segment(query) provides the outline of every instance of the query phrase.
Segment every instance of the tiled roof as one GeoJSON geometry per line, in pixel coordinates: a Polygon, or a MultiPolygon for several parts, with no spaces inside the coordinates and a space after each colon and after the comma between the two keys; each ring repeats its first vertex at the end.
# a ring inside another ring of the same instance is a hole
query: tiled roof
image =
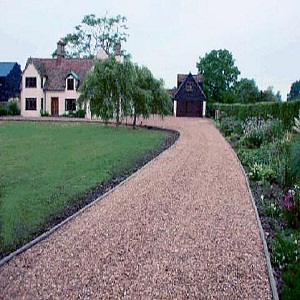
{"type": "MultiPolygon", "coordinates": [[[[181,99],[181,95],[184,89],[184,87],[187,81],[194,81],[195,83],[196,88],[191,95],[193,97],[198,94],[200,97],[198,98],[202,100],[200,101],[206,101],[206,97],[204,93],[200,84],[202,82],[203,82],[203,76],[201,75],[193,75],[190,73],[186,75],[178,74],[178,79],[180,75],[181,76],[180,78],[181,80],[184,76],[185,78],[185,80],[184,81],[180,83],[180,85],[177,90],[174,96],[173,95],[173,100],[177,100],[181,99]],[[196,81],[198,80],[202,79],[202,81],[196,81]]],[[[183,93],[187,96],[188,94],[190,97],[189,93],[183,93]]]]}
{"type": "MultiPolygon", "coordinates": [[[[186,79],[188,75],[189,74],[179,74],[177,75],[178,89],[179,87],[186,79]]],[[[195,81],[199,84],[204,81],[204,79],[203,75],[199,74],[195,75],[192,75],[195,81]]]]}
{"type": "Polygon", "coordinates": [[[79,80],[80,84],[83,82],[85,76],[89,70],[91,70],[94,60],[92,59],[70,59],[66,58],[56,59],[48,59],[30,58],[27,62],[26,67],[31,63],[33,64],[41,76],[46,78],[44,89],[50,91],[64,91],[66,86],[66,78],[71,74],[76,74],[79,80]]]}
{"type": "Polygon", "coordinates": [[[16,63],[17,62],[0,62],[0,77],[6,77],[11,71],[14,67],[16,63]]]}

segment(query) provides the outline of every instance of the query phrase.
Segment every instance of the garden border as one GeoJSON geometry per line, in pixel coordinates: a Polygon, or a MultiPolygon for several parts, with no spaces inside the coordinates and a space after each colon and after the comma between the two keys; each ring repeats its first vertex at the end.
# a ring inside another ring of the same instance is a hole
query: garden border
{"type": "Polygon", "coordinates": [[[261,223],[260,218],[255,202],[250,186],[249,181],[243,166],[240,160],[239,159],[237,154],[224,136],[217,127],[216,127],[230,148],[239,164],[239,166],[242,171],[246,184],[248,192],[255,214],[256,219],[260,234],[262,242],[264,254],[266,259],[267,268],[269,280],[272,292],[273,300],[279,300],[279,298],[276,284],[273,273],[273,269],[271,263],[270,256],[267,245],[263,228],[261,223]]]}
{"type": "MultiPolygon", "coordinates": [[[[176,146],[180,137],[180,132],[176,131],[178,133],[178,137],[172,145],[166,149],[165,149],[155,157],[151,159],[144,165],[108,191],[91,202],[67,218],[50,229],[34,239],[11,253],[0,260],[0,268],[11,260],[18,255],[24,252],[43,240],[45,239],[58,230],[63,226],[88,209],[99,202],[108,195],[136,176],[137,174],[145,168],[152,162],[156,160],[168,150],[176,146]]],[[[64,120],[60,121],[56,119],[50,120],[52,119],[39,120],[41,119],[19,119],[9,118],[8,121],[19,121],[42,122],[68,122],[68,120],[64,120]]],[[[151,129],[155,130],[170,131],[174,132],[175,130],[162,127],[150,126],[139,126],[139,127],[151,129]]],[[[86,121],[80,121],[83,123],[102,123],[98,121],[94,122],[89,121],[85,122],[86,121]]],[[[77,119],[70,122],[72,123],[77,121],[77,119]]],[[[122,124],[124,126],[132,126],[128,125],[122,124]]]]}

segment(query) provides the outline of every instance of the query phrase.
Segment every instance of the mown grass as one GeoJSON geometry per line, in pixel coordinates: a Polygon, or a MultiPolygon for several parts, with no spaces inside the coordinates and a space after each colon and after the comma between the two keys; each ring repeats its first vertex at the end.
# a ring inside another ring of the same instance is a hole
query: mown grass
{"type": "Polygon", "coordinates": [[[98,124],[68,123],[43,123],[21,122],[8,122],[0,125],[0,220],[1,252],[7,252],[31,239],[37,231],[58,214],[64,211],[68,205],[72,205],[73,199],[93,188],[99,184],[106,181],[130,168],[134,163],[146,153],[162,144],[167,135],[165,132],[142,129],[134,130],[124,127],[117,128],[98,124]]]}

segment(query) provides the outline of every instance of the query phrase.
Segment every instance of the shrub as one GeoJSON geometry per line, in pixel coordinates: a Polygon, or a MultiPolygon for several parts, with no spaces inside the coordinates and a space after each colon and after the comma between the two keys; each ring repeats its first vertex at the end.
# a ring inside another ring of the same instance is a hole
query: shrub
{"type": "Polygon", "coordinates": [[[219,122],[218,126],[225,136],[229,136],[233,134],[242,134],[243,132],[242,121],[238,119],[231,117],[223,117],[219,122]]]}
{"type": "Polygon", "coordinates": [[[267,117],[270,117],[266,120],[262,118],[252,117],[247,118],[243,126],[243,130],[245,137],[245,141],[247,142],[247,146],[252,147],[260,147],[264,143],[271,142],[281,137],[283,134],[284,129],[280,120],[274,119],[270,116],[267,117]]]}
{"type": "Polygon", "coordinates": [[[298,185],[294,185],[293,189],[291,189],[284,195],[283,200],[282,207],[283,213],[287,222],[288,226],[291,228],[296,228],[299,226],[300,218],[300,189],[298,185]]]}
{"type": "Polygon", "coordinates": [[[6,116],[7,115],[7,111],[6,111],[5,107],[0,104],[0,116],[6,116]]]}
{"type": "Polygon", "coordinates": [[[76,110],[75,117],[80,118],[84,118],[85,116],[85,111],[83,110],[78,110],[77,112],[76,110]]]}
{"type": "Polygon", "coordinates": [[[265,166],[261,164],[259,164],[255,162],[250,168],[250,170],[248,174],[249,178],[256,181],[261,181],[265,183],[268,182],[270,183],[276,179],[276,174],[274,170],[269,166],[265,166]]]}
{"type": "Polygon", "coordinates": [[[12,116],[16,115],[20,115],[20,110],[18,106],[18,103],[15,101],[9,101],[6,108],[7,114],[8,115],[12,116]]]}
{"type": "Polygon", "coordinates": [[[293,136],[289,150],[289,154],[290,158],[289,163],[290,164],[289,169],[290,174],[289,174],[291,178],[294,182],[299,181],[300,181],[300,134],[295,134],[297,135],[293,136]]]}
{"type": "Polygon", "coordinates": [[[296,300],[300,299],[300,261],[298,261],[294,266],[290,267],[287,271],[283,273],[283,286],[282,299],[289,300],[296,300]]]}
{"type": "Polygon", "coordinates": [[[281,231],[276,234],[275,238],[272,243],[272,247],[273,261],[280,269],[284,269],[293,265],[297,261],[299,260],[299,252],[298,239],[299,237],[294,233],[290,231],[281,231]]]}
{"type": "Polygon", "coordinates": [[[300,108],[300,99],[299,101],[283,102],[263,102],[252,104],[227,104],[217,103],[211,104],[210,109],[213,116],[216,109],[220,111],[221,118],[224,114],[227,116],[237,117],[244,121],[249,117],[254,117],[267,119],[269,114],[273,116],[273,117],[282,121],[285,128],[290,128],[293,124],[294,117],[298,117],[298,113],[300,108]]]}
{"type": "Polygon", "coordinates": [[[49,115],[50,114],[46,111],[40,111],[41,118],[42,117],[48,117],[49,115]]]}

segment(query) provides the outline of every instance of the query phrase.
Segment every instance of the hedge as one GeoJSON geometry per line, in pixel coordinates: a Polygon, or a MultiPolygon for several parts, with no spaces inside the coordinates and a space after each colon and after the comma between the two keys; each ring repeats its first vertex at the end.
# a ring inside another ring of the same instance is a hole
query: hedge
{"type": "Polygon", "coordinates": [[[210,109],[213,116],[215,115],[215,111],[219,109],[220,117],[225,116],[233,116],[237,117],[242,120],[244,120],[248,117],[258,117],[267,118],[270,116],[277,118],[283,121],[284,124],[287,128],[293,125],[294,117],[298,117],[300,108],[300,100],[295,101],[283,102],[261,102],[253,104],[232,104],[214,103],[210,105],[210,109]]]}

